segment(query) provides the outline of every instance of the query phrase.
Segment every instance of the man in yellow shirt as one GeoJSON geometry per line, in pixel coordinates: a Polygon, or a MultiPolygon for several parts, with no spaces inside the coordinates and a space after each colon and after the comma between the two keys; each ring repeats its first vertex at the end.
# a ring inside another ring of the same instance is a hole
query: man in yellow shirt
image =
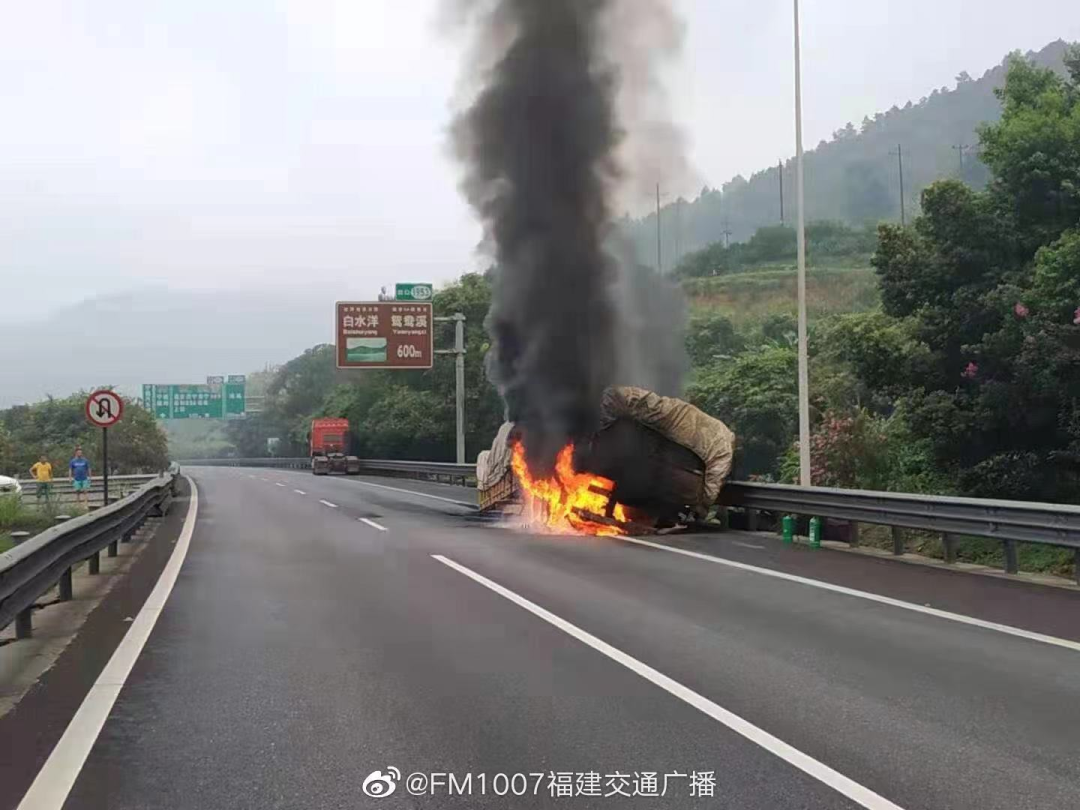
{"type": "Polygon", "coordinates": [[[40,456],[39,461],[30,468],[30,473],[37,483],[36,497],[38,501],[50,499],[52,486],[52,465],[44,454],[40,456]]]}

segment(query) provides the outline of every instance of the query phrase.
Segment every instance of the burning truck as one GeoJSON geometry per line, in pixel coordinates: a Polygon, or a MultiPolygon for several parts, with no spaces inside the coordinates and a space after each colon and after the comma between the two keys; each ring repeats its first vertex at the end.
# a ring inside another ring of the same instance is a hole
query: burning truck
{"type": "Polygon", "coordinates": [[[736,439],[729,427],[684,401],[635,387],[613,386],[603,391],[599,430],[582,440],[565,445],[557,455],[553,472],[547,477],[535,477],[528,467],[521,435],[512,422],[504,423],[489,450],[481,452],[476,463],[480,511],[519,513],[526,524],[558,531],[608,536],[647,533],[675,525],[690,517],[704,518],[732,470],[736,439]]]}

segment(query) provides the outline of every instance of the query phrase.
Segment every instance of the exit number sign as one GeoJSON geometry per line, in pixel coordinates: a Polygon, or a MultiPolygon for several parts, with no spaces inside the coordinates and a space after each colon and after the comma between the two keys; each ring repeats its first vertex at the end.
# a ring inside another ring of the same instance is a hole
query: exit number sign
{"type": "Polygon", "coordinates": [[[433,285],[429,283],[397,283],[395,293],[396,300],[407,301],[430,301],[433,296],[433,285]]]}

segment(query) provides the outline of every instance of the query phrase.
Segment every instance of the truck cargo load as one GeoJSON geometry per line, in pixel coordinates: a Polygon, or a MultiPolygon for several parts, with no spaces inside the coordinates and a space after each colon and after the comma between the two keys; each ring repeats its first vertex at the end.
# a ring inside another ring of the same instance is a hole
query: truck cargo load
{"type": "MultiPolygon", "coordinates": [[[[734,434],[725,424],[684,401],[635,387],[611,387],[605,391],[601,405],[601,427],[596,433],[577,442],[573,448],[572,467],[606,479],[610,506],[603,520],[612,521],[615,503],[629,508],[634,524],[669,525],[684,516],[705,517],[732,470],[736,442],[734,434]]],[[[504,510],[522,502],[522,494],[512,469],[514,447],[520,438],[512,423],[503,424],[490,449],[481,452],[476,463],[480,510],[487,511],[504,510]]],[[[596,484],[590,488],[595,492],[602,485],[596,484]]]]}

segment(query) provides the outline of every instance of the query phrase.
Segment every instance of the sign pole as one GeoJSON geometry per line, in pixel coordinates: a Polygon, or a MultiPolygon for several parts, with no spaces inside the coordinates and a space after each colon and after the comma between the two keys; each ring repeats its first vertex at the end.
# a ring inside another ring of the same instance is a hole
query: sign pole
{"type": "Polygon", "coordinates": [[[102,453],[103,475],[103,506],[109,506],[109,476],[108,453],[108,427],[102,427],[102,453]]]}
{"type": "Polygon", "coordinates": [[[100,389],[91,393],[87,398],[84,409],[87,420],[93,425],[102,429],[103,502],[106,507],[109,503],[108,428],[118,422],[122,417],[124,409],[124,401],[119,395],[109,389],[100,389]]]}
{"type": "Polygon", "coordinates": [[[455,355],[455,367],[456,384],[455,399],[456,421],[456,464],[465,464],[465,389],[464,366],[465,355],[464,336],[464,325],[467,317],[462,313],[458,312],[451,316],[440,316],[433,319],[437,322],[448,322],[453,321],[455,325],[455,344],[453,349],[435,350],[435,354],[445,355],[450,354],[455,355]]]}
{"type": "Polygon", "coordinates": [[[465,316],[461,313],[454,314],[455,324],[456,402],[456,464],[465,464],[465,428],[464,421],[465,395],[464,362],[465,358],[464,337],[464,326],[465,316]]]}

